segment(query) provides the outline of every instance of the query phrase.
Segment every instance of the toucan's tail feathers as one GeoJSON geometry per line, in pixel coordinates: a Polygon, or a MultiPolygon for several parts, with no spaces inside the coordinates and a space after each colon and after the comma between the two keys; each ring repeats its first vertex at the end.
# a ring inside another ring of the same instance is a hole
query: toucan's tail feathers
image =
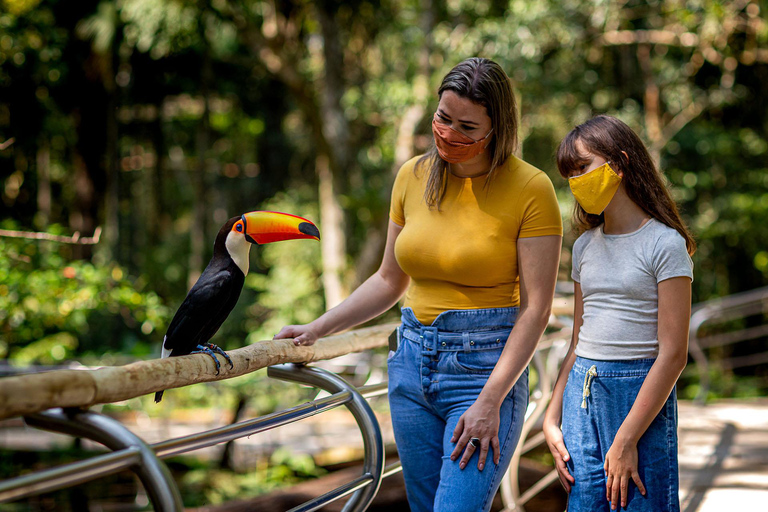
{"type": "Polygon", "coordinates": [[[155,400],[154,398],[155,403],[159,403],[162,399],[164,391],[159,391],[155,393],[155,400]]]}

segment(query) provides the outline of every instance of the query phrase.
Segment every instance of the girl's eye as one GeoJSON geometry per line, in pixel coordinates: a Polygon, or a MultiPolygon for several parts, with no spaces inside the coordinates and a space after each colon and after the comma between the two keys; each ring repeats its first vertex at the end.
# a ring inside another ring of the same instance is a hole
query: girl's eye
{"type": "Polygon", "coordinates": [[[462,125],[462,130],[467,131],[471,131],[475,129],[476,128],[465,125],[462,125]]]}

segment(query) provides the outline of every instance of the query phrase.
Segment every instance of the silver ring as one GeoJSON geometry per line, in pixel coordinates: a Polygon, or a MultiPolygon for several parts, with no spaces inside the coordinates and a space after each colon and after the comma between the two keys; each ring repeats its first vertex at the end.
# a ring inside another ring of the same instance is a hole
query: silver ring
{"type": "Polygon", "coordinates": [[[481,443],[479,438],[475,437],[474,437],[470,439],[469,444],[476,448],[480,447],[481,443]]]}

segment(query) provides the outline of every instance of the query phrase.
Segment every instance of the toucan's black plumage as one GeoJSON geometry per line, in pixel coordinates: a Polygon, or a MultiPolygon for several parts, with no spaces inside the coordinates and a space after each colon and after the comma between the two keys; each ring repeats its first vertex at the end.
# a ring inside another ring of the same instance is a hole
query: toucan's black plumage
{"type": "MultiPolygon", "coordinates": [[[[214,244],[213,256],[203,273],[189,292],[174,316],[164,338],[161,357],[172,357],[201,352],[209,354],[216,362],[217,374],[219,370],[219,362],[213,352],[223,354],[232,368],[232,362],[228,355],[209,341],[232,311],[240,295],[249,267],[248,257],[251,244],[262,244],[276,241],[300,238],[319,239],[319,231],[311,222],[300,217],[276,212],[252,212],[229,219],[219,231],[214,244]]],[[[162,400],[163,390],[155,393],[155,402],[162,400]]]]}

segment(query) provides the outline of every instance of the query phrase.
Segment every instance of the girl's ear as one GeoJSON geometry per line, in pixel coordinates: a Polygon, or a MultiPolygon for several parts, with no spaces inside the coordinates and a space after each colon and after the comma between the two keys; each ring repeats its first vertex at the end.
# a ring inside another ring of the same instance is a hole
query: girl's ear
{"type": "MultiPolygon", "coordinates": [[[[626,151],[621,151],[622,155],[624,156],[623,161],[622,163],[626,163],[628,164],[630,160],[628,155],[626,151]]],[[[616,166],[618,167],[615,171],[619,177],[620,176],[623,180],[623,171],[622,171],[620,166],[616,166]]]]}

